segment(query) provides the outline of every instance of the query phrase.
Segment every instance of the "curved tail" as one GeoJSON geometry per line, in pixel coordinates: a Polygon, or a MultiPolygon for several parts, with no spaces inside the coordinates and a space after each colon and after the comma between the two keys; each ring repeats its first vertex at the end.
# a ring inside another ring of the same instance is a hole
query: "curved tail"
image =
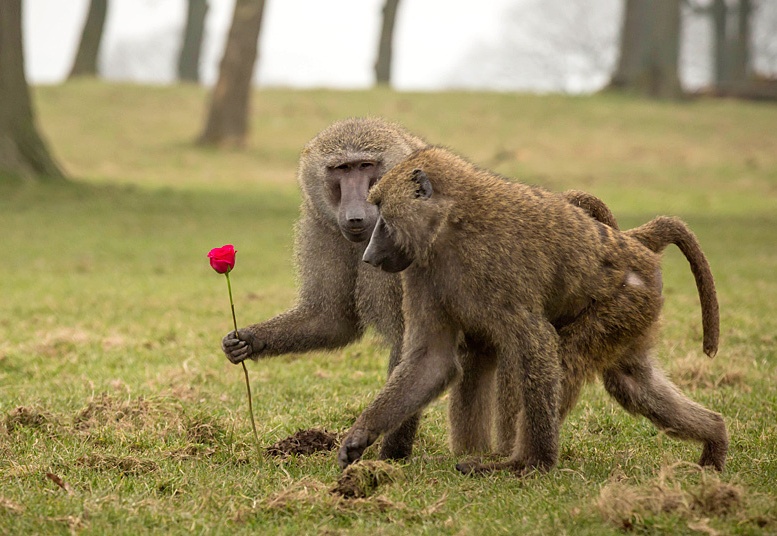
{"type": "Polygon", "coordinates": [[[590,215],[594,219],[614,229],[619,230],[619,226],[615,217],[607,205],[599,198],[587,192],[579,190],[567,190],[562,194],[569,203],[582,209],[590,215]]]}
{"type": "Polygon", "coordinates": [[[676,217],[660,216],[645,224],[625,232],[656,253],[660,253],[670,244],[675,244],[687,259],[695,279],[700,301],[702,313],[703,341],[703,351],[712,358],[717,352],[719,339],[719,309],[714,280],[707,260],[695,235],[683,221],[676,217]]]}

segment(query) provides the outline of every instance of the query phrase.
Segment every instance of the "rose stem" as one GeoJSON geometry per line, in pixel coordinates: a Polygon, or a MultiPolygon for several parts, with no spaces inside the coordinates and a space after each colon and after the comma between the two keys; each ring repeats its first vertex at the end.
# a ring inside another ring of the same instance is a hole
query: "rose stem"
{"type": "MultiPolygon", "coordinates": [[[[248,406],[254,438],[259,456],[261,461],[261,448],[256,427],[253,410],[252,397],[248,371],[244,361],[241,361],[245,379],[247,394],[248,406]]],[[[225,274],[227,280],[230,304],[236,338],[238,335],[238,331],[236,319],[235,310],[232,294],[231,284],[228,271],[225,274]]]]}

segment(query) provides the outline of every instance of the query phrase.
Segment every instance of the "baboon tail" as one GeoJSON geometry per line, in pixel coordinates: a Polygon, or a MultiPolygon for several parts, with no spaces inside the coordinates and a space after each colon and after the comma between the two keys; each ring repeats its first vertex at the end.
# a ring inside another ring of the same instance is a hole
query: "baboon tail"
{"type": "Polygon", "coordinates": [[[714,280],[707,260],[696,237],[686,224],[678,218],[674,217],[661,216],[639,227],[626,231],[629,235],[635,238],[651,250],[657,253],[661,252],[670,244],[675,244],[687,259],[695,279],[700,301],[702,313],[703,339],[703,351],[712,358],[717,352],[719,339],[719,309],[714,280]]]}
{"type": "Polygon", "coordinates": [[[584,210],[594,219],[614,229],[619,230],[617,220],[607,205],[597,197],[587,192],[576,190],[566,190],[562,195],[566,198],[567,202],[584,210]]]}

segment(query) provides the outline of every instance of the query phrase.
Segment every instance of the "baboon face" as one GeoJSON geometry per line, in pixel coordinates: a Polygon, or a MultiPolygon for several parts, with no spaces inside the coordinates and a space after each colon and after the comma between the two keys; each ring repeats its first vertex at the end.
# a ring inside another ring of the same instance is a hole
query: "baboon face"
{"type": "Polygon", "coordinates": [[[393,233],[383,218],[379,216],[368,245],[363,256],[362,260],[384,271],[391,273],[395,273],[403,271],[412,264],[412,258],[402,250],[394,239],[393,233]]]}
{"type": "Polygon", "coordinates": [[[432,196],[433,188],[427,175],[422,169],[414,169],[409,175],[399,168],[395,173],[389,173],[387,177],[386,188],[379,188],[370,193],[368,201],[375,204],[380,212],[377,222],[362,260],[389,273],[401,272],[410,266],[417,255],[411,244],[410,236],[423,237],[425,229],[419,229],[409,232],[398,224],[406,220],[407,212],[393,210],[403,205],[397,202],[400,198],[417,199],[416,215],[423,219],[426,207],[419,204],[427,202],[432,196]],[[387,203],[381,208],[384,199],[387,203]]]}
{"type": "Polygon", "coordinates": [[[371,160],[354,160],[340,163],[327,169],[326,180],[327,191],[331,201],[337,208],[337,218],[340,231],[347,240],[354,242],[361,242],[368,239],[374,227],[378,217],[378,211],[376,207],[366,201],[368,191],[380,177],[379,170],[379,162],[371,160]]]}
{"type": "Polygon", "coordinates": [[[378,118],[352,118],[336,122],[319,133],[304,147],[300,160],[298,179],[308,209],[323,221],[336,227],[347,240],[353,242],[363,242],[369,239],[378,217],[378,209],[366,200],[368,191],[389,170],[413,152],[425,146],[425,142],[398,126],[378,118]]]}

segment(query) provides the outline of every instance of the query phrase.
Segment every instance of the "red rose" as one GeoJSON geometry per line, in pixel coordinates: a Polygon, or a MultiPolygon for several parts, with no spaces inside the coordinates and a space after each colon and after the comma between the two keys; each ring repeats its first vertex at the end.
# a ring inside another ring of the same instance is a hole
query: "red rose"
{"type": "Polygon", "coordinates": [[[210,251],[207,256],[209,257],[211,267],[218,273],[225,274],[229,272],[234,268],[236,251],[230,243],[219,248],[215,248],[210,251]]]}

